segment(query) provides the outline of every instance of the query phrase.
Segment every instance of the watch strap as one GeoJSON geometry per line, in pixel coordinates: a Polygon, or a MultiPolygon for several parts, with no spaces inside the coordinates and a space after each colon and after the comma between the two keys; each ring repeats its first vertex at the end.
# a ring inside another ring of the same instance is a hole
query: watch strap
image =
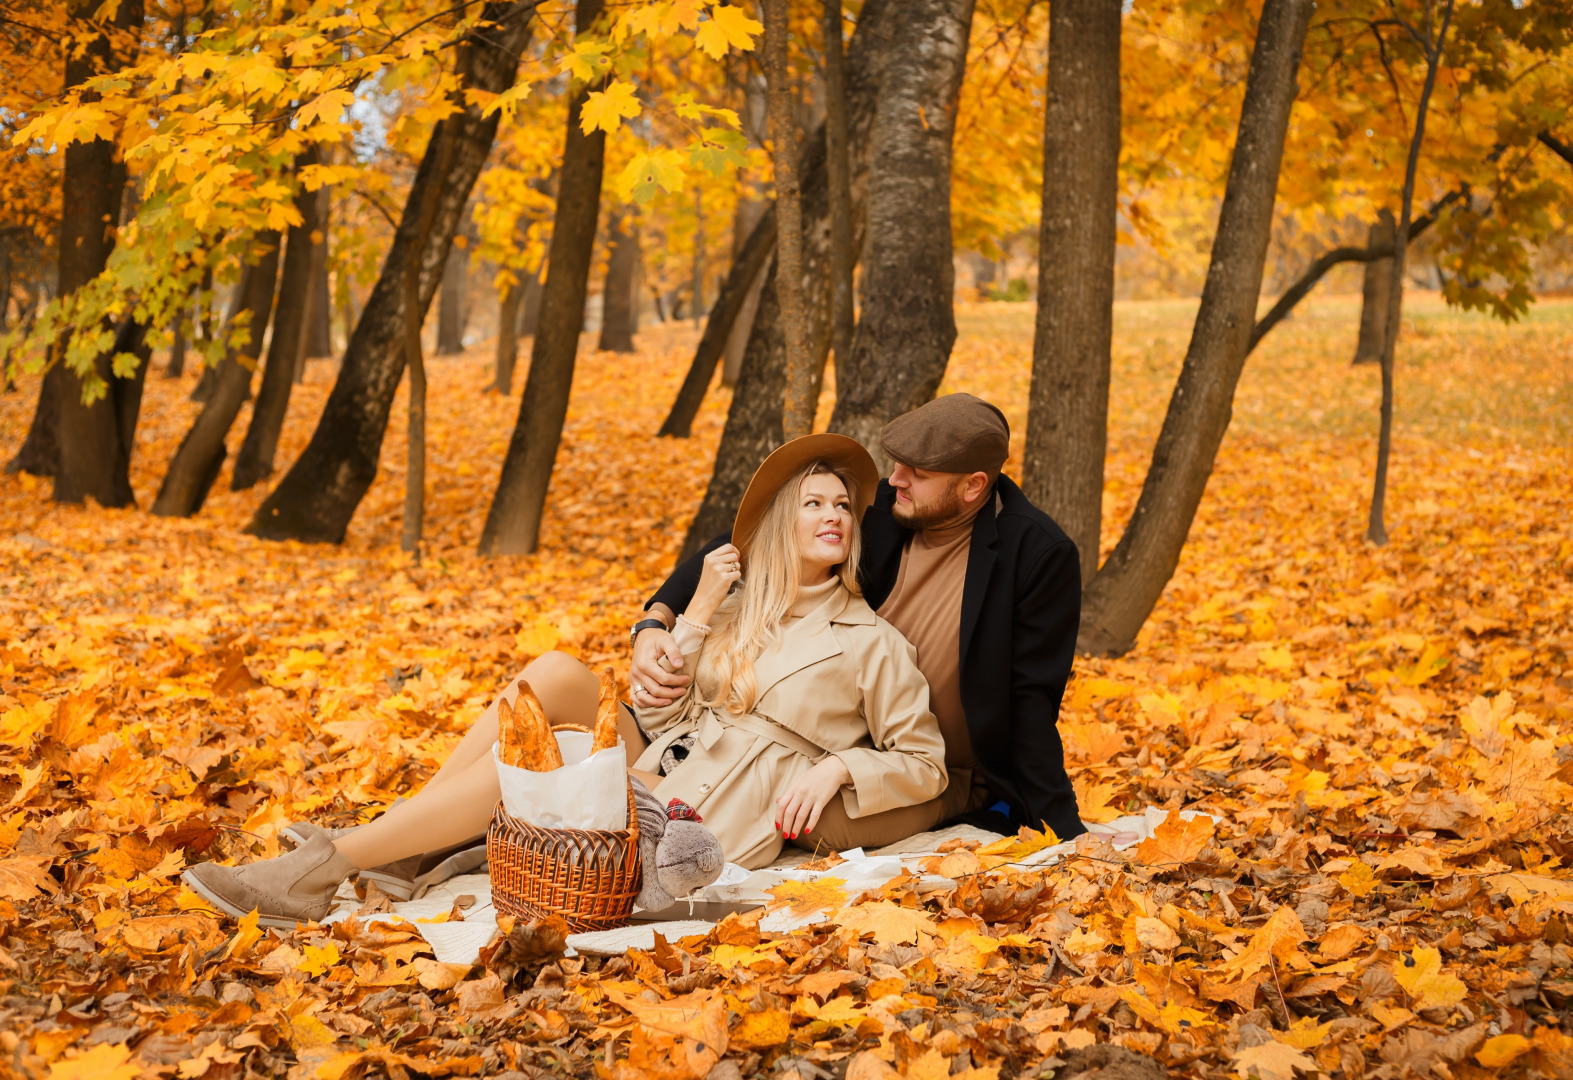
{"type": "Polygon", "coordinates": [[[642,630],[652,628],[669,629],[663,620],[655,618],[648,618],[635,623],[630,632],[630,643],[632,644],[642,630]]]}

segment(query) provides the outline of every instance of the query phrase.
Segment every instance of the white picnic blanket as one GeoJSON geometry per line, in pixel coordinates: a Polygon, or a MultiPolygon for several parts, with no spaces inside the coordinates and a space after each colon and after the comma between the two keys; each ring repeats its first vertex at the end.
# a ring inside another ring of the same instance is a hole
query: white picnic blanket
{"type": "MultiPolygon", "coordinates": [[[[988,843],[1002,838],[998,834],[964,825],[919,834],[867,854],[861,848],[841,853],[845,861],[826,871],[805,871],[797,868],[814,856],[791,848],[769,867],[753,871],[729,863],[718,881],[684,899],[695,901],[744,902],[769,900],[766,890],[788,880],[806,881],[828,876],[844,880],[848,895],[878,888],[904,871],[921,873],[920,862],[933,855],[946,840],[961,839],[988,843]]],[[[439,962],[471,964],[497,931],[496,909],[492,906],[489,875],[479,873],[460,876],[430,890],[422,899],[393,904],[391,912],[370,916],[372,922],[407,922],[430,943],[439,962]],[[465,898],[461,921],[424,922],[450,912],[465,898]]],[[[616,955],[631,949],[652,949],[656,932],[669,940],[706,933],[714,923],[698,919],[673,922],[637,923],[623,928],[569,936],[568,944],[577,954],[616,955]]],[[[1167,817],[1168,811],[1150,806],[1142,814],[1122,817],[1105,824],[1085,823],[1091,832],[1107,836],[1118,851],[1146,840],[1167,817]]],[[[785,910],[769,913],[760,921],[761,930],[780,933],[825,920],[828,910],[793,919],[785,910]]],[[[1015,866],[1049,865],[1075,849],[1075,842],[1066,842],[1024,856],[1015,866]]],[[[349,882],[341,887],[336,906],[324,922],[335,922],[352,916],[360,905],[349,882]]],[[[918,890],[953,888],[955,882],[933,875],[923,875],[918,890]]],[[[1183,811],[1181,818],[1195,817],[1195,811],[1183,811]]]]}

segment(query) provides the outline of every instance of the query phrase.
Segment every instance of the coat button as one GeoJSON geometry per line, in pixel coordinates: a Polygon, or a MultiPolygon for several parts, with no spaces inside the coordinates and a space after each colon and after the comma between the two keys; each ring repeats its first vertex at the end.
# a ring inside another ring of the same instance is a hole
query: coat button
{"type": "Polygon", "coordinates": [[[711,785],[707,783],[703,783],[699,785],[698,790],[701,794],[705,794],[709,793],[711,789],[711,785]]]}

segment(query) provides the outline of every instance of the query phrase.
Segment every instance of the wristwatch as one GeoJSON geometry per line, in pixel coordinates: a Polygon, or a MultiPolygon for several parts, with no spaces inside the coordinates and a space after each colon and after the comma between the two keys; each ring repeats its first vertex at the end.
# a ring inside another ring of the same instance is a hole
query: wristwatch
{"type": "Polygon", "coordinates": [[[642,630],[650,628],[659,628],[664,630],[668,629],[666,624],[663,620],[655,618],[648,618],[635,623],[630,632],[630,645],[632,646],[637,636],[642,630]]]}

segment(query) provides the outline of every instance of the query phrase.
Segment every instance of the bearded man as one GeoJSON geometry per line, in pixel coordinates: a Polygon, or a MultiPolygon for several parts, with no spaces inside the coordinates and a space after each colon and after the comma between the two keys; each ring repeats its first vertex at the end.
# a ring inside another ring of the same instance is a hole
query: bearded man
{"type": "MultiPolygon", "coordinates": [[[[917,664],[930,685],[930,705],[945,738],[949,786],[931,802],[856,818],[847,818],[840,799],[830,802],[814,831],[792,841],[806,848],[878,847],[939,825],[963,822],[1006,834],[1024,825],[1050,828],[1063,841],[1084,832],[1056,724],[1079,630],[1081,586],[1078,552],[1070,538],[1001,471],[1008,455],[1009,427],[1000,409],[971,395],[951,393],[893,420],[880,432],[881,447],[894,464],[864,516],[859,580],[868,603],[915,646],[917,664]]],[[[645,708],[670,703],[684,693],[690,680],[669,630],[697,587],[705,554],[731,539],[721,535],[680,566],[645,606],[651,617],[633,626],[632,701],[645,708]]]]}

